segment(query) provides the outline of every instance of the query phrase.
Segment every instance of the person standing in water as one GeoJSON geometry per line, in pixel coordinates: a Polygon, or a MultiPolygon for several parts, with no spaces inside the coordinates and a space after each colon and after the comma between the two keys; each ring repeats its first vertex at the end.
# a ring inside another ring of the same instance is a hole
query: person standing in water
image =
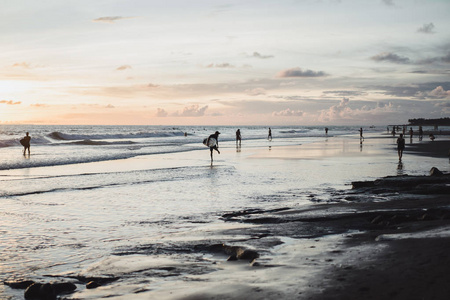
{"type": "Polygon", "coordinates": [[[269,126],[268,136],[268,140],[272,141],[270,140],[272,140],[272,132],[270,127],[269,126]]]}
{"type": "Polygon", "coordinates": [[[360,141],[363,141],[364,139],[363,135],[363,131],[362,126],[359,130],[360,134],[360,141]]]}
{"type": "Polygon", "coordinates": [[[325,130],[325,134],[328,135],[328,128],[326,126],[325,130]]]}
{"type": "Polygon", "coordinates": [[[238,142],[240,146],[241,144],[241,134],[240,129],[237,129],[236,134],[236,145],[238,145],[238,142]]]}
{"type": "Polygon", "coordinates": [[[20,142],[24,147],[23,153],[24,155],[26,154],[26,150],[28,150],[28,154],[30,155],[30,143],[31,137],[29,136],[29,132],[26,132],[26,136],[20,140],[20,142]]]}
{"type": "Polygon", "coordinates": [[[216,131],[215,133],[210,135],[207,140],[206,143],[210,148],[211,164],[213,161],[213,150],[216,150],[220,155],[220,151],[218,149],[219,145],[218,144],[218,137],[220,133],[221,132],[216,131]],[[213,140],[210,139],[215,139],[215,143],[213,140]]]}
{"type": "Polygon", "coordinates": [[[399,138],[397,140],[397,145],[399,160],[400,162],[402,159],[402,157],[403,151],[405,147],[405,141],[403,137],[403,134],[400,134],[399,138]]]}

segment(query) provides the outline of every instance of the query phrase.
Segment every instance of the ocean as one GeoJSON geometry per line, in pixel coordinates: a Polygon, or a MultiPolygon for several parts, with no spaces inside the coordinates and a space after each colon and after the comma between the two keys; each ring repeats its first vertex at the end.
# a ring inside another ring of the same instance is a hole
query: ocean
{"type": "MultiPolygon", "coordinates": [[[[339,197],[339,190],[349,189],[351,181],[363,180],[402,173],[423,174],[437,161],[430,157],[421,161],[405,159],[404,165],[399,172],[393,139],[376,139],[386,133],[386,127],[363,128],[367,141],[360,142],[358,127],[330,126],[327,136],[323,127],[280,126],[272,127],[272,142],[267,139],[268,127],[256,126],[241,126],[242,145],[235,145],[235,132],[238,127],[178,126],[70,126],[0,125],[0,252],[0,282],[22,278],[43,282],[68,279],[77,276],[117,276],[122,278],[107,289],[90,294],[80,286],[80,292],[72,297],[79,299],[92,299],[133,294],[128,287],[132,286],[139,290],[151,282],[154,289],[163,289],[166,283],[181,280],[191,271],[182,271],[169,276],[166,269],[158,269],[155,265],[171,265],[192,260],[175,251],[163,250],[200,241],[221,239],[210,228],[226,226],[220,218],[224,213],[248,209],[276,209],[282,207],[303,207],[311,204],[345,200],[339,197]],[[220,154],[214,151],[214,162],[210,161],[209,150],[201,141],[216,131],[220,131],[219,144],[220,154]],[[31,138],[31,154],[23,155],[19,140],[29,131],[31,138]]],[[[23,299],[23,291],[0,285],[1,299],[23,299]]]]}

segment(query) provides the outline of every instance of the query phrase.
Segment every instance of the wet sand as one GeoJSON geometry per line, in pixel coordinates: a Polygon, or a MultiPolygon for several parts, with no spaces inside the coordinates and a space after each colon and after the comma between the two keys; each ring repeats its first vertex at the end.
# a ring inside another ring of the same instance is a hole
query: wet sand
{"type": "MultiPolygon", "coordinates": [[[[450,259],[447,253],[450,248],[450,181],[448,176],[430,177],[424,171],[420,176],[398,176],[356,184],[354,189],[328,189],[326,199],[313,194],[308,196],[312,204],[293,207],[289,206],[272,209],[253,209],[227,212],[218,217],[220,222],[203,224],[188,232],[174,233],[155,242],[116,250],[111,256],[77,274],[58,274],[54,277],[73,279],[79,288],[74,294],[64,295],[65,299],[273,299],[446,299],[450,296],[448,268],[450,259]],[[106,280],[96,289],[87,289],[82,286],[89,280],[106,280]]],[[[327,157],[335,161],[353,162],[362,169],[370,167],[371,162],[380,156],[396,165],[396,154],[391,143],[385,147],[387,139],[366,139],[361,150],[358,140],[336,138],[321,142],[295,147],[281,147],[270,149],[254,149],[249,156],[249,161],[272,160],[275,165],[280,160],[316,160],[327,157]]],[[[407,145],[404,156],[405,164],[416,162],[427,163],[426,157],[435,157],[431,161],[441,163],[435,167],[448,172],[448,158],[441,150],[449,145],[449,140],[407,145]]],[[[218,164],[228,159],[226,151],[219,157],[218,164]]],[[[424,167],[431,170],[432,165],[424,167]]]]}
{"type": "MultiPolygon", "coordinates": [[[[221,241],[227,244],[254,250],[261,254],[254,262],[247,260],[227,261],[227,251],[207,252],[218,269],[206,276],[189,276],[189,283],[171,287],[169,296],[166,289],[153,291],[148,294],[160,299],[375,299],[448,299],[450,292],[448,269],[450,258],[447,253],[450,248],[450,202],[449,191],[450,177],[446,176],[435,179],[425,175],[417,177],[410,176],[389,178],[382,185],[337,191],[332,196],[339,202],[333,203],[322,203],[302,209],[288,207],[273,211],[262,211],[254,210],[231,212],[222,216],[225,223],[242,224],[246,226],[228,229],[216,230],[210,240],[212,244],[221,241]]],[[[331,146],[317,154],[318,143],[305,146],[301,153],[279,148],[265,156],[269,158],[283,157],[287,159],[308,159],[308,152],[310,157],[336,154],[331,146]]],[[[437,143],[425,142],[406,149],[405,155],[433,156],[443,158],[442,164],[449,164],[441,148],[449,146],[449,140],[437,143]]],[[[343,154],[351,156],[358,152],[343,154]]],[[[255,158],[262,154],[256,153],[255,158]]]]}
{"type": "MultiPolygon", "coordinates": [[[[320,204],[303,209],[288,208],[277,211],[247,211],[231,213],[223,216],[224,221],[258,225],[254,227],[233,229],[222,232],[226,235],[241,237],[241,244],[256,250],[262,251],[263,255],[253,263],[246,262],[241,271],[218,271],[214,276],[236,277],[232,285],[227,277],[222,283],[209,288],[207,283],[202,290],[179,294],[174,298],[195,299],[340,299],[448,299],[450,292],[448,268],[450,259],[447,252],[450,248],[450,176],[436,177],[420,176],[386,178],[372,187],[363,187],[336,193],[336,197],[347,200],[338,203],[320,204]]],[[[443,163],[447,165],[445,149],[449,149],[450,141],[423,142],[408,148],[404,155],[412,154],[444,158],[443,163]]],[[[307,146],[314,149],[316,144],[307,146]]]]}

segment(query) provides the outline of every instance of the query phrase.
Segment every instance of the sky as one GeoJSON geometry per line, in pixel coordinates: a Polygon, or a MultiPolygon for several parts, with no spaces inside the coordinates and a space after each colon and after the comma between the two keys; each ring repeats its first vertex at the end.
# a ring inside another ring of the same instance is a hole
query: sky
{"type": "Polygon", "coordinates": [[[166,0],[162,1],[148,0],[0,0],[0,124],[18,124],[191,125],[365,125],[406,124],[410,118],[441,118],[450,116],[450,0],[442,0],[166,0]]]}

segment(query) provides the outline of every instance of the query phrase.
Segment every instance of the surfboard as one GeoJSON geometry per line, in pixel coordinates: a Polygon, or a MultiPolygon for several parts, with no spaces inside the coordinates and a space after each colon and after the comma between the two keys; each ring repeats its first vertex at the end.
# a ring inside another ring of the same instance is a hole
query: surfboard
{"type": "Polygon", "coordinates": [[[20,140],[20,144],[23,146],[26,146],[26,142],[24,138],[20,140]]]}
{"type": "Polygon", "coordinates": [[[203,144],[208,147],[213,147],[217,145],[217,140],[215,138],[211,138],[209,139],[209,143],[206,142],[208,142],[208,138],[206,138],[203,140],[203,144]]]}

